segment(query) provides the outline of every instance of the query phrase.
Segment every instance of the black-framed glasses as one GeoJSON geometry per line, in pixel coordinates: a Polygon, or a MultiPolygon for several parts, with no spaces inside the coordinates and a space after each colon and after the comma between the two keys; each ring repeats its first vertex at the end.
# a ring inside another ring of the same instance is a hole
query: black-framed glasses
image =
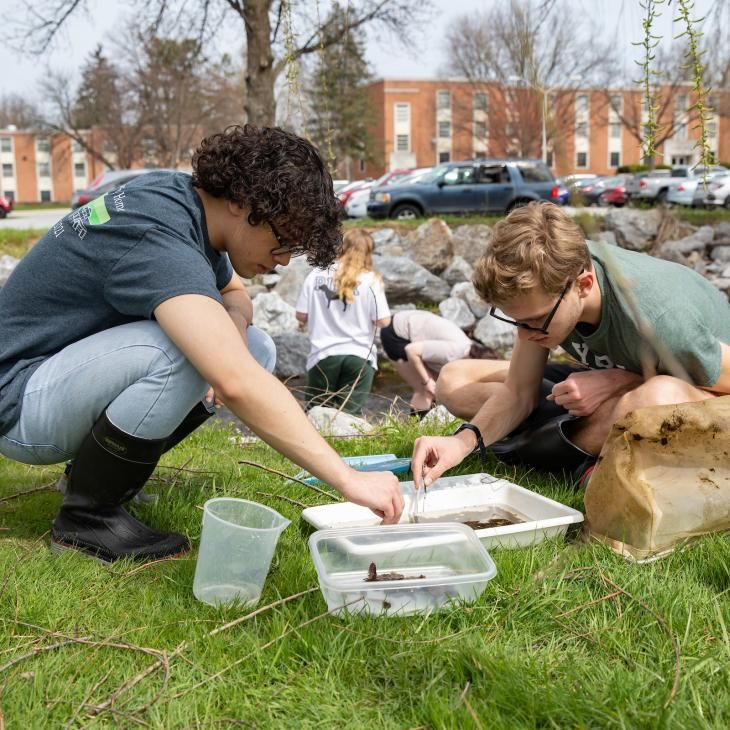
{"type": "Polygon", "coordinates": [[[510,319],[496,314],[496,308],[492,306],[488,314],[494,318],[517,327],[528,331],[537,332],[546,335],[548,334],[548,328],[556,313],[564,297],[572,285],[572,280],[566,284],[554,306],[547,316],[543,324],[539,327],[535,327],[524,322],[510,319]]]}
{"type": "Polygon", "coordinates": [[[306,253],[306,249],[300,245],[287,243],[283,238],[278,230],[272,221],[268,221],[268,224],[272,231],[276,240],[279,245],[270,251],[272,256],[283,255],[288,254],[292,257],[300,256],[306,253]]]}

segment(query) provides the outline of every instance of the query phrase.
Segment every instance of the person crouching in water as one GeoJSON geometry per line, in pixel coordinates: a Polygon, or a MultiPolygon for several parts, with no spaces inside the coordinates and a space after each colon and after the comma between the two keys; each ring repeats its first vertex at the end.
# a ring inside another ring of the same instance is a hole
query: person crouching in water
{"type": "Polygon", "coordinates": [[[372,261],[374,245],[372,236],[360,230],[353,230],[345,234],[340,254],[334,264],[327,269],[315,268],[306,278],[296,306],[296,316],[300,323],[307,326],[311,347],[307,362],[307,409],[317,404],[340,408],[351,414],[361,414],[367,396],[370,392],[377,367],[377,353],[374,341],[376,327],[386,327],[390,322],[390,313],[381,278],[374,270],[372,261]]]}

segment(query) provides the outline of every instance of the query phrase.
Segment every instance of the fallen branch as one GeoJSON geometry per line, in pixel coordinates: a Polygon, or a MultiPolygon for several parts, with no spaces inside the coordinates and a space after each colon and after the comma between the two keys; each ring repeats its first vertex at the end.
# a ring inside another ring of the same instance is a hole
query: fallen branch
{"type": "Polygon", "coordinates": [[[606,576],[603,572],[599,570],[599,574],[602,581],[612,587],[618,592],[629,598],[635,602],[654,617],[669,639],[675,655],[675,667],[673,683],[669,695],[663,707],[667,708],[675,698],[679,688],[681,672],[681,655],[679,645],[674,635],[662,616],[643,601],[627,591],[606,576]]]}
{"type": "Polygon", "coordinates": [[[32,489],[14,494],[6,497],[0,498],[0,503],[7,502],[18,498],[37,493],[45,491],[53,491],[55,487],[56,481],[50,483],[37,488],[32,489]]]}
{"type": "Polygon", "coordinates": [[[290,503],[302,508],[306,508],[310,506],[299,501],[293,499],[286,496],[273,493],[263,492],[258,491],[255,493],[259,496],[262,496],[274,498],[282,500],[290,503]]]}
{"type": "Polygon", "coordinates": [[[621,591],[615,591],[611,593],[590,601],[557,614],[556,618],[564,617],[575,612],[583,609],[587,607],[613,598],[619,595],[621,595],[621,591]]]}
{"type": "Polygon", "coordinates": [[[236,463],[255,467],[276,475],[288,480],[296,482],[334,501],[339,501],[339,498],[331,493],[324,490],[303,480],[293,476],[291,476],[283,472],[250,460],[240,460],[236,463]]]}
{"type": "Polygon", "coordinates": [[[469,702],[467,698],[467,694],[472,684],[468,680],[459,698],[459,703],[464,704],[472,718],[473,721],[478,730],[482,730],[482,726],[480,722],[476,713],[469,702]]]}

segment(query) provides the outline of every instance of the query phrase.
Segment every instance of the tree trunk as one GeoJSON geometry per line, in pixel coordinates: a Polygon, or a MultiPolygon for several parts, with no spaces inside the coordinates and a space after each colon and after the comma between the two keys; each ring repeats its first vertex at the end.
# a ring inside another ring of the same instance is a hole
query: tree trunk
{"type": "Polygon", "coordinates": [[[247,48],[246,97],[244,105],[247,122],[261,126],[271,126],[275,124],[276,107],[274,95],[275,76],[274,71],[274,59],[271,46],[271,30],[269,18],[269,11],[272,0],[247,0],[244,4],[243,18],[246,30],[247,48]]]}

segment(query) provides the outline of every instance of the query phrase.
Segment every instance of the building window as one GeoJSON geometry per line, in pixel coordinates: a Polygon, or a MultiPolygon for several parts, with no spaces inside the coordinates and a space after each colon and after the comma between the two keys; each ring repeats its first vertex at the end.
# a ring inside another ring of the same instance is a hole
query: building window
{"type": "Polygon", "coordinates": [[[395,106],[395,121],[398,123],[409,123],[410,119],[410,105],[406,103],[396,103],[395,106]]]}
{"type": "Polygon", "coordinates": [[[586,138],[588,135],[588,131],[587,122],[580,122],[576,124],[576,136],[586,138]]]}
{"type": "Polygon", "coordinates": [[[447,151],[443,151],[438,153],[438,162],[441,163],[445,163],[449,162],[451,158],[450,154],[451,153],[447,151]]]}
{"type": "Polygon", "coordinates": [[[49,190],[41,190],[40,193],[40,201],[43,202],[51,202],[51,191],[49,190]]]}
{"type": "Polygon", "coordinates": [[[613,111],[618,113],[621,109],[621,103],[622,101],[621,96],[615,95],[610,97],[610,106],[613,111]]]}
{"type": "Polygon", "coordinates": [[[71,144],[72,148],[72,151],[75,153],[83,152],[84,151],[84,147],[82,146],[80,142],[74,139],[71,144]]]}
{"type": "Polygon", "coordinates": [[[6,198],[12,201],[15,201],[15,191],[13,190],[5,190],[4,195],[6,198]]]}
{"type": "Polygon", "coordinates": [[[451,95],[450,91],[446,90],[442,90],[437,92],[437,108],[440,110],[446,109],[450,109],[451,103],[451,95]]]}
{"type": "Polygon", "coordinates": [[[553,165],[553,154],[552,150],[548,150],[547,155],[547,163],[548,167],[552,167],[553,165]]]}
{"type": "Polygon", "coordinates": [[[609,166],[614,167],[619,167],[621,163],[620,162],[620,152],[613,151],[615,152],[610,152],[610,159],[609,166]]]}
{"type": "Polygon", "coordinates": [[[0,138],[0,151],[5,152],[12,152],[12,139],[9,137],[0,138]]]}
{"type": "Polygon", "coordinates": [[[677,111],[685,111],[687,107],[687,95],[679,95],[677,98],[676,107],[677,111]]]}
{"type": "Polygon", "coordinates": [[[438,126],[438,137],[443,139],[444,138],[451,138],[451,123],[448,121],[439,121],[438,126]]]}
{"type": "Polygon", "coordinates": [[[576,156],[576,167],[581,168],[587,168],[587,152],[578,152],[576,156]]]}
{"type": "Polygon", "coordinates": [[[474,127],[473,132],[474,138],[480,140],[484,140],[486,137],[486,126],[485,122],[481,121],[474,121],[474,127]]]}
{"type": "Polygon", "coordinates": [[[366,161],[364,159],[360,159],[359,162],[359,171],[361,172],[365,172],[366,161]]]}
{"type": "Polygon", "coordinates": [[[79,163],[74,163],[74,177],[86,177],[86,168],[85,163],[81,162],[79,163]]]}
{"type": "Polygon", "coordinates": [[[14,173],[13,170],[13,163],[2,163],[2,176],[5,177],[12,178],[14,173]]]}
{"type": "Polygon", "coordinates": [[[717,123],[713,121],[708,121],[706,124],[707,137],[713,137],[713,138],[717,136],[717,123]]]}
{"type": "Polygon", "coordinates": [[[38,152],[48,152],[50,149],[50,142],[48,138],[44,137],[36,139],[36,147],[38,152]]]}
{"type": "Polygon", "coordinates": [[[616,139],[621,139],[621,123],[610,123],[610,134],[611,138],[616,139]]]}
{"type": "Polygon", "coordinates": [[[677,123],[674,136],[678,140],[686,140],[687,136],[687,127],[685,123],[677,123]]]}
{"type": "Polygon", "coordinates": [[[50,167],[49,163],[45,162],[38,162],[38,176],[44,178],[50,177],[50,167]]]}
{"type": "Polygon", "coordinates": [[[410,148],[409,139],[409,135],[405,134],[397,134],[396,137],[396,150],[399,152],[408,152],[410,148]]]}
{"type": "Polygon", "coordinates": [[[486,92],[475,92],[473,95],[473,107],[475,110],[484,111],[486,112],[488,109],[488,98],[486,92]]]}
{"type": "Polygon", "coordinates": [[[576,96],[576,113],[586,113],[588,110],[588,96],[583,94],[576,96]]]}

